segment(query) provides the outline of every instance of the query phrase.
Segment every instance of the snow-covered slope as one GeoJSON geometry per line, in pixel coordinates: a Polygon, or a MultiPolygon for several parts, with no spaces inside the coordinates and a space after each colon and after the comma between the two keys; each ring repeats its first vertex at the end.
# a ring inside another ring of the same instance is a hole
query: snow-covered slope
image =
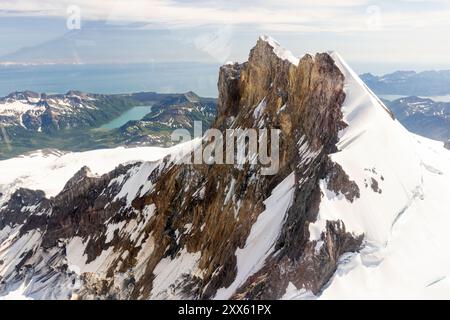
{"type": "MultiPolygon", "coordinates": [[[[21,193],[26,193],[28,189],[43,190],[46,197],[53,199],[64,192],[69,193],[69,198],[73,197],[72,190],[82,186],[85,181],[101,181],[106,176],[108,180],[107,186],[99,184],[103,189],[100,196],[112,191],[111,198],[118,197],[106,204],[105,208],[114,203],[122,202],[122,212],[133,209],[127,199],[134,199],[141,193],[148,191],[152,186],[147,180],[149,174],[156,169],[164,167],[164,157],[169,156],[170,163],[175,163],[193,150],[200,140],[196,139],[170,148],[146,147],[108,149],[77,153],[63,153],[56,150],[44,150],[0,162],[0,190],[3,194],[0,200],[0,211],[5,209],[5,202],[10,204],[12,195],[21,197],[21,193]],[[117,173],[117,177],[109,177],[106,173],[112,171],[120,164],[123,168],[123,174],[117,173]],[[86,176],[74,175],[88,165],[89,169],[86,176]],[[77,179],[74,185],[67,185],[68,180],[73,177],[77,179]]],[[[0,283],[0,299],[56,299],[75,298],[74,291],[80,290],[80,275],[89,273],[101,277],[115,260],[126,256],[126,251],[113,251],[112,247],[100,251],[99,256],[90,260],[86,252],[91,234],[86,239],[79,236],[72,237],[62,246],[60,244],[47,250],[41,250],[45,239],[43,231],[38,229],[21,234],[22,223],[15,220],[21,217],[12,216],[13,223],[8,221],[8,214],[2,214],[0,218],[0,279],[4,282],[0,283]],[[47,272],[50,264],[58,267],[65,266],[66,272],[45,277],[32,276],[33,273],[42,275],[47,272]],[[31,251],[37,256],[30,261],[32,267],[18,267],[24,256],[31,251]],[[9,277],[17,271],[26,277],[18,282],[9,277]]],[[[136,243],[139,248],[142,259],[151,254],[150,238],[146,239],[142,234],[145,222],[152,217],[154,209],[150,205],[139,219],[117,223],[108,220],[103,226],[106,245],[110,243],[118,232],[126,232],[126,238],[136,243]]],[[[25,213],[25,221],[30,216],[50,218],[57,209],[53,206],[47,207],[42,202],[28,206],[19,199],[19,212],[16,216],[25,213]]],[[[67,204],[68,208],[63,209],[64,215],[72,209],[66,199],[59,206],[67,204]]],[[[145,264],[137,267],[136,272],[145,268],[145,264]]],[[[77,228],[76,223],[69,227],[77,228]]],[[[75,206],[80,204],[77,200],[75,206]]]]}
{"type": "Polygon", "coordinates": [[[346,99],[342,108],[347,128],[341,131],[338,145],[339,151],[331,156],[358,185],[361,191],[361,197],[352,203],[328,190],[325,181],[321,184],[323,195],[317,222],[310,226],[311,236],[317,238],[318,231],[323,229],[325,220],[342,220],[349,231],[364,235],[364,247],[360,253],[349,254],[343,257],[336,274],[322,293],[321,298],[448,298],[450,294],[450,255],[447,248],[450,243],[450,234],[447,229],[450,222],[450,152],[444,149],[442,143],[417,136],[409,132],[387,112],[385,107],[348,66],[337,53],[330,54],[345,76],[346,99]]]}
{"type": "Polygon", "coordinates": [[[229,299],[233,294],[248,278],[262,267],[267,257],[273,253],[276,240],[279,235],[282,225],[286,218],[286,213],[292,204],[293,198],[293,189],[295,185],[295,176],[292,172],[288,177],[283,180],[272,192],[271,196],[264,201],[266,207],[265,211],[260,214],[257,221],[253,225],[244,247],[236,251],[238,273],[234,281],[229,287],[219,289],[214,299],[229,299]]]}
{"type": "Polygon", "coordinates": [[[53,149],[39,150],[26,155],[6,160],[0,161],[0,195],[3,194],[0,198],[0,208],[3,202],[7,201],[10,195],[19,188],[25,188],[44,191],[47,197],[52,197],[57,195],[61,191],[68,180],[78,171],[84,166],[89,167],[93,175],[99,176],[112,170],[120,164],[124,164],[142,161],[156,161],[162,159],[164,156],[178,152],[184,145],[179,145],[171,148],[149,147],[144,147],[128,148],[122,147],[111,149],[96,150],[83,152],[63,152],[53,149]]]}

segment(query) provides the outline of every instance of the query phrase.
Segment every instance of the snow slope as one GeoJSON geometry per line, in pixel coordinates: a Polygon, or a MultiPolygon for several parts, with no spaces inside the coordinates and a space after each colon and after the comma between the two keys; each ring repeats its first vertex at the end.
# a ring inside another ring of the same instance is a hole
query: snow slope
{"type": "Polygon", "coordinates": [[[0,194],[4,193],[0,198],[0,205],[6,201],[13,192],[19,188],[26,188],[36,190],[43,190],[47,197],[55,196],[61,191],[68,180],[79,170],[84,166],[88,166],[94,175],[102,175],[112,170],[120,164],[125,164],[130,162],[149,161],[155,161],[161,159],[169,154],[175,154],[181,151],[185,148],[189,148],[198,142],[194,141],[175,146],[171,148],[149,147],[103,149],[84,152],[72,152],[66,153],[56,150],[40,150],[27,155],[0,161],[0,194]]]}
{"type": "Polygon", "coordinates": [[[357,183],[361,192],[361,197],[352,203],[328,190],[324,180],[321,184],[323,195],[318,220],[310,226],[311,238],[317,240],[327,220],[342,220],[348,231],[364,235],[364,248],[360,253],[348,255],[343,258],[335,275],[321,295],[322,299],[395,298],[448,298],[450,294],[450,256],[448,252],[450,215],[450,152],[444,148],[442,143],[417,136],[409,132],[387,112],[386,108],[347,65],[337,53],[331,53],[333,58],[345,77],[345,90],[347,95],[343,107],[344,120],[349,126],[340,133],[339,151],[331,156],[333,160],[341,165],[346,173],[357,183]]]}
{"type": "Polygon", "coordinates": [[[264,201],[265,209],[258,217],[257,221],[253,225],[245,245],[242,249],[238,248],[236,252],[237,262],[237,275],[234,281],[229,287],[219,289],[216,294],[215,299],[229,299],[236,290],[253,274],[263,267],[266,258],[273,253],[275,243],[280,234],[283,224],[285,220],[285,216],[293,201],[295,181],[295,174],[291,173],[277,186],[273,190],[271,196],[264,201]]]}
{"type": "MultiPolygon", "coordinates": [[[[0,162],[0,179],[3,192],[2,201],[6,200],[17,188],[24,187],[34,189],[43,189],[49,197],[58,194],[70,178],[85,165],[91,168],[91,174],[99,175],[110,171],[120,164],[142,162],[131,167],[124,179],[114,179],[110,182],[118,184],[120,197],[136,196],[138,192],[143,192],[152,184],[146,179],[155,167],[163,165],[162,159],[167,155],[171,154],[170,163],[175,163],[195,148],[201,140],[196,139],[170,148],[149,147],[108,149],[77,153],[64,153],[53,150],[38,151],[32,154],[0,162]]],[[[35,252],[36,256],[33,266],[34,273],[47,273],[50,264],[66,264],[69,272],[65,274],[52,273],[47,277],[32,277],[27,275],[25,281],[20,282],[8,281],[0,287],[0,299],[18,299],[22,298],[39,299],[63,299],[76,297],[72,293],[80,287],[79,276],[83,273],[93,273],[97,276],[104,276],[114,259],[125,259],[129,251],[113,252],[113,245],[105,249],[93,260],[88,262],[86,251],[88,240],[76,236],[66,240],[64,254],[60,254],[61,248],[57,246],[43,250],[41,246],[43,234],[40,230],[33,230],[20,235],[21,224],[5,225],[0,231],[0,278],[7,279],[14,273],[18,264],[27,252],[35,252]]],[[[154,205],[148,205],[137,218],[117,223],[106,221],[106,242],[111,242],[114,232],[123,233],[139,247],[143,240],[142,229],[153,215],[154,205]]],[[[148,237],[139,256],[144,259],[152,252],[152,238],[148,237]]],[[[136,268],[137,276],[145,270],[146,265],[138,265],[136,268]]],[[[19,272],[29,272],[24,269],[19,272]]]]}
{"type": "Polygon", "coordinates": [[[0,104],[0,115],[6,116],[11,115],[21,115],[31,110],[39,110],[43,111],[45,109],[42,107],[37,107],[31,104],[23,102],[24,101],[12,101],[14,102],[3,103],[5,104],[0,104]]]}
{"type": "Polygon", "coordinates": [[[272,47],[275,54],[280,58],[288,61],[296,66],[298,66],[300,59],[294,56],[291,51],[288,50],[284,48],[275,40],[271,37],[266,35],[260,37],[261,40],[266,42],[272,47]]]}

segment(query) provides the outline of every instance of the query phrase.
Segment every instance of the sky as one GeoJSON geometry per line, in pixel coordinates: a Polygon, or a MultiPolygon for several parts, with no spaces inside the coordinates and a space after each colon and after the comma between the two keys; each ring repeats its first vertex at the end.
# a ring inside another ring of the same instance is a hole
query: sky
{"type": "Polygon", "coordinates": [[[245,61],[249,50],[255,43],[259,35],[267,34],[272,36],[298,56],[309,53],[337,50],[359,72],[371,72],[378,74],[399,70],[450,69],[450,35],[450,0],[318,0],[314,1],[298,0],[209,1],[201,0],[96,0],[0,0],[0,63],[125,63],[194,61],[219,64],[230,60],[245,61]]]}

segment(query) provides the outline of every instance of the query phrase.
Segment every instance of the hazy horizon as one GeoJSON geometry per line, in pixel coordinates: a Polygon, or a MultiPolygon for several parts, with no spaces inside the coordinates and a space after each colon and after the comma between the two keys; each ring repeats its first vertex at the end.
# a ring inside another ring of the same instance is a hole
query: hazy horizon
{"type": "Polygon", "coordinates": [[[212,2],[188,0],[131,0],[124,4],[109,0],[94,2],[84,0],[60,1],[12,0],[0,3],[0,38],[3,42],[0,48],[0,63],[45,64],[120,64],[186,62],[190,61],[208,64],[222,64],[228,61],[246,61],[249,50],[261,34],[269,34],[297,55],[334,50],[339,52],[358,73],[370,72],[379,75],[401,70],[412,70],[417,71],[450,69],[450,43],[445,40],[450,23],[446,17],[450,11],[450,5],[442,0],[423,1],[419,0],[376,1],[368,0],[346,0],[338,2],[324,0],[315,2],[284,0],[280,1],[260,0],[245,4],[235,1],[218,1],[212,2]]]}

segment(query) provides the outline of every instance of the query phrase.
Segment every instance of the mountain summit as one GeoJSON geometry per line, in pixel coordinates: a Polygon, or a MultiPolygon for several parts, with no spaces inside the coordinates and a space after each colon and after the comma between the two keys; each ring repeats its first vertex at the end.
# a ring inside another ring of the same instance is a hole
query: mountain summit
{"type": "MultiPolygon", "coordinates": [[[[395,297],[417,297],[448,294],[450,287],[445,279],[450,266],[445,247],[450,236],[446,229],[449,218],[450,198],[450,152],[439,143],[413,135],[403,128],[388,109],[364,84],[337,53],[321,53],[297,58],[271,38],[264,36],[259,38],[246,63],[229,63],[220,68],[218,114],[212,127],[221,131],[228,129],[264,128],[280,130],[278,174],[264,176],[261,164],[227,165],[183,164],[193,151],[207,144],[207,137],[182,144],[161,153],[160,160],[127,162],[97,176],[80,161],[72,179],[51,194],[33,190],[34,182],[23,187],[13,179],[0,199],[0,295],[19,294],[30,298],[213,299],[259,299],[395,297]],[[438,250],[430,250],[431,242],[438,250]]],[[[121,153],[135,154],[137,160],[144,160],[140,149],[122,149],[121,153]]],[[[45,156],[34,156],[41,165],[47,161],[45,156]]],[[[76,159],[84,159],[84,154],[70,154],[76,159]]],[[[14,161],[35,161],[25,157],[14,161]]],[[[247,154],[249,160],[256,154],[247,154]]]]}

